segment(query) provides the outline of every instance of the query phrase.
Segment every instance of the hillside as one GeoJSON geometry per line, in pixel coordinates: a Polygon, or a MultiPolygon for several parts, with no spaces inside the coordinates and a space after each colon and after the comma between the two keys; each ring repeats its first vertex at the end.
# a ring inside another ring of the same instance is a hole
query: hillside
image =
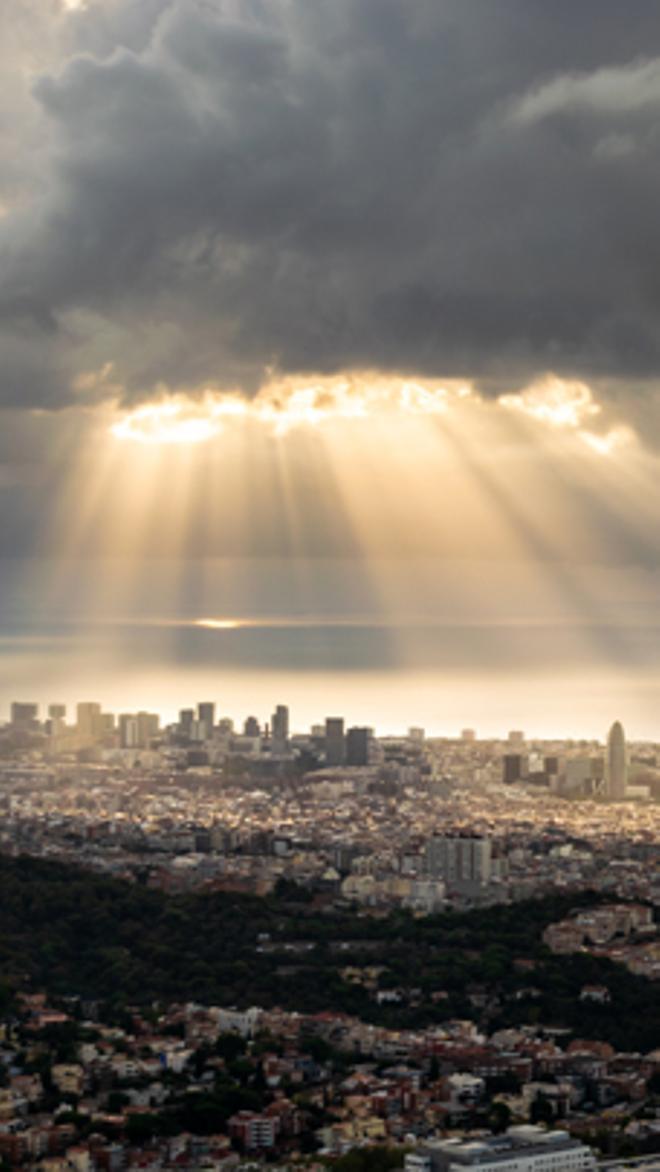
{"type": "Polygon", "coordinates": [[[471,1017],[491,1027],[532,1022],[571,1028],[581,1036],[602,1037],[620,1048],[647,1050],[660,1045],[660,1002],[657,986],[610,963],[585,955],[553,957],[541,942],[543,928],[579,902],[574,898],[560,897],[477,911],[415,919],[404,912],[377,919],[352,912],[320,913],[289,889],[266,899],[224,893],[171,896],[72,867],[30,858],[0,858],[0,965],[5,999],[17,988],[45,989],[52,994],[77,994],[115,1003],[190,1000],[229,1005],[278,1005],[303,1011],[340,1010],[391,1026],[423,1027],[452,1016],[471,1017]],[[373,992],[342,977],[348,967],[380,967],[379,988],[398,989],[401,1001],[379,1006],[373,992]],[[583,984],[606,983],[613,999],[609,1005],[585,1004],[578,999],[583,984]]]}

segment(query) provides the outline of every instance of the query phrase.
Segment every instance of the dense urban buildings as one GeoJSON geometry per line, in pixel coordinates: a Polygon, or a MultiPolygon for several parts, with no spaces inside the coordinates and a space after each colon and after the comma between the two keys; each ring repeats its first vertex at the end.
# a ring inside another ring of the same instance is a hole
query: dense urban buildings
{"type": "Polygon", "coordinates": [[[15,702],[0,732],[0,872],[5,894],[0,913],[0,950],[12,926],[10,955],[20,956],[0,1049],[0,1152],[9,1167],[78,1172],[117,1167],[233,1169],[254,1162],[315,1167],[359,1149],[369,1161],[386,1148],[390,1165],[407,1171],[584,1172],[619,1152],[651,1153],[659,1147],[660,1017],[656,1021],[660,955],[656,918],[660,895],[660,744],[626,742],[616,722],[605,743],[534,739],[519,731],[486,740],[469,728],[455,737],[427,738],[418,726],[395,738],[330,715],[307,731],[296,731],[285,703],[276,704],[269,722],[248,715],[239,727],[208,699],[183,707],[171,725],[149,711],[107,713],[98,701],[80,701],[72,718],[62,705],[15,702]],[[18,932],[11,908],[57,902],[70,885],[81,895],[48,926],[44,949],[59,958],[55,967],[38,963],[29,922],[18,932]],[[138,920],[129,950],[124,942],[133,916],[138,920]],[[106,926],[97,945],[94,926],[100,914],[106,926]],[[48,867],[79,867],[68,878],[48,867]],[[77,922],[70,951],[70,918],[77,922]]]}
{"type": "MultiPolygon", "coordinates": [[[[177,889],[229,885],[266,893],[282,878],[364,908],[404,907],[423,915],[449,906],[467,907],[509,902],[557,890],[598,889],[611,896],[653,899],[658,883],[656,870],[660,787],[660,749],[651,743],[622,747],[622,732],[616,724],[605,747],[592,742],[537,741],[516,730],[500,740],[480,740],[473,729],[454,738],[426,738],[418,727],[398,737],[383,737],[333,716],[304,733],[291,728],[287,705],[278,704],[269,723],[249,715],[239,729],[208,700],[182,708],[177,721],[164,727],[155,712],[108,714],[97,701],[79,702],[72,722],[60,705],[52,705],[42,721],[37,704],[17,702],[0,734],[0,803],[5,815],[0,834],[6,849],[80,860],[119,873],[139,873],[148,861],[151,882],[177,889]],[[609,792],[621,786],[621,761],[627,778],[623,799],[609,792]]],[[[653,949],[644,963],[654,968],[653,949]]]]}

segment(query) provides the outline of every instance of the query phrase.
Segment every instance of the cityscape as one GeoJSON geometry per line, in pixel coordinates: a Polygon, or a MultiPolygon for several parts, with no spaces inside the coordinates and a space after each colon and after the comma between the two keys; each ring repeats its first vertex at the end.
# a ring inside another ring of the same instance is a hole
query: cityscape
{"type": "Polygon", "coordinates": [[[0,1172],[660,1172],[660,5],[657,0],[152,0],[0,0],[0,1172]]]}
{"type": "MultiPolygon", "coordinates": [[[[329,717],[303,734],[292,731],[288,706],[279,703],[265,724],[249,715],[238,730],[208,701],[180,710],[178,722],[162,727],[157,713],[110,714],[96,702],[80,702],[70,723],[64,705],[50,704],[42,721],[36,703],[14,702],[8,722],[0,727],[0,777],[5,815],[0,840],[8,854],[23,853],[85,865],[104,873],[144,881],[165,891],[224,890],[266,895],[288,881],[328,902],[384,911],[398,907],[425,914],[518,901],[562,891],[596,891],[653,903],[658,894],[658,836],[660,813],[660,745],[627,744],[621,723],[613,722],[606,743],[526,740],[524,731],[512,730],[501,740],[479,739],[474,729],[463,729],[456,738],[427,738],[420,727],[398,737],[378,737],[371,728],[347,727],[343,717],[329,717]]],[[[660,955],[653,943],[626,958],[637,970],[651,977],[660,976],[660,955]]]]}
{"type": "Polygon", "coordinates": [[[250,714],[237,729],[212,700],[181,709],[177,722],[165,726],[154,712],[110,714],[97,702],[40,706],[16,701],[0,733],[0,869],[9,917],[30,900],[38,952],[29,929],[13,933],[21,977],[5,952],[5,998],[13,998],[0,1053],[0,1152],[12,1167],[36,1161],[45,1168],[185,1167],[230,1169],[263,1160],[289,1166],[368,1159],[404,1162],[407,1172],[443,1172],[450,1164],[549,1172],[595,1169],[599,1160],[652,1166],[660,1141],[657,1101],[660,1088],[660,944],[653,910],[660,902],[660,744],[628,743],[615,720],[603,742],[537,741],[514,729],[499,739],[482,739],[469,727],[452,738],[427,738],[422,727],[385,737],[335,716],[299,733],[282,703],[265,723],[250,714]],[[33,896],[36,891],[59,918],[45,922],[33,896]],[[441,946],[429,951],[427,923],[441,946]]]}

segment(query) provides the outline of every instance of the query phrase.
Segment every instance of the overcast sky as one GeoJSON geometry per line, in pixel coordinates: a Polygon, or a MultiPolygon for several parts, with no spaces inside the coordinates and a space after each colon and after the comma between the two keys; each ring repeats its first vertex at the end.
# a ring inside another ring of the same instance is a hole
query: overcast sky
{"type": "MultiPolygon", "coordinates": [[[[0,13],[0,559],[110,554],[123,558],[345,558],[359,568],[334,580],[345,613],[419,613],[419,591],[398,587],[395,601],[364,568],[370,557],[430,558],[438,565],[507,561],[498,593],[524,615],[529,586],[520,566],[552,565],[550,621],[627,624],[635,606],[635,651],[608,637],[604,655],[650,669],[638,631],[656,623],[660,512],[656,497],[660,438],[660,8],[653,0],[538,0],[10,0],[0,13]],[[253,426],[185,474],[166,461],[151,473],[139,534],[127,552],[125,520],[135,521],[135,491],[126,458],[105,459],[106,412],[128,411],[171,394],[237,389],[251,400],[272,379],[348,372],[468,381],[474,396],[443,435],[432,418],[386,434],[386,426],[274,441],[253,426]],[[546,438],[543,411],[519,394],[549,373],[588,388],[584,417],[546,438]],[[614,464],[596,465],[604,441],[624,445],[614,464]]],[[[0,628],[53,606],[48,573],[29,589],[0,566],[0,628]]],[[[467,593],[454,583],[448,612],[445,585],[422,614],[502,623],[478,595],[479,571],[467,593]]],[[[304,605],[275,574],[270,595],[260,577],[261,610],[304,605]]],[[[311,574],[304,606],[327,611],[328,590],[311,574]]],[[[189,574],[176,604],[212,603],[213,591],[194,595],[189,574]]],[[[503,665],[507,654],[499,642],[484,658],[503,665]]],[[[475,639],[462,644],[475,671],[475,639]]],[[[381,638],[381,660],[397,660],[381,638]]]]}
{"type": "Polygon", "coordinates": [[[75,375],[111,361],[127,395],[143,398],[159,383],[189,388],[209,381],[258,385],[266,365],[289,371],[373,367],[480,378],[486,385],[510,385],[547,369],[607,380],[617,392],[642,397],[656,377],[660,345],[660,248],[656,215],[660,190],[660,13],[654,0],[632,0],[623,18],[619,0],[321,0],[91,0],[85,9],[67,10],[61,0],[13,0],[0,10],[3,81],[0,251],[1,397],[4,404],[57,406],[75,397],[75,375]]]}

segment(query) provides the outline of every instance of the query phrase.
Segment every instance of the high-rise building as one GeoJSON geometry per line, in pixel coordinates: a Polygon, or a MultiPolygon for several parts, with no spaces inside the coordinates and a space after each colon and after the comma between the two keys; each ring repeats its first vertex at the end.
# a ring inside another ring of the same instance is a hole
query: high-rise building
{"type": "Polygon", "coordinates": [[[278,738],[287,739],[289,734],[289,709],[284,705],[278,705],[273,713],[271,721],[271,726],[272,736],[278,738]]]}
{"type": "Polygon", "coordinates": [[[243,735],[246,737],[257,738],[261,735],[261,731],[259,722],[257,718],[253,716],[248,716],[244,723],[243,735]]]}
{"type": "Polygon", "coordinates": [[[150,746],[151,742],[158,736],[160,729],[160,718],[158,714],[141,711],[136,715],[139,747],[146,748],[150,746]]]}
{"type": "Polygon", "coordinates": [[[339,766],[345,763],[346,755],[346,747],[343,718],[327,718],[325,722],[324,736],[325,748],[325,761],[328,766],[339,766]]]}
{"type": "Polygon", "coordinates": [[[10,716],[11,724],[15,727],[24,729],[28,729],[34,726],[38,719],[39,707],[37,703],[17,702],[11,703],[10,716]]]}
{"type": "Polygon", "coordinates": [[[522,746],[525,741],[525,736],[523,731],[519,730],[511,730],[508,734],[508,742],[512,745],[522,746]]]}
{"type": "Polygon", "coordinates": [[[371,729],[367,728],[354,727],[349,729],[346,735],[346,763],[350,766],[365,766],[369,764],[370,750],[370,745],[372,733],[371,729]]]}
{"type": "Polygon", "coordinates": [[[195,717],[194,709],[184,709],[179,711],[179,731],[181,736],[191,740],[192,727],[195,717]]]}
{"type": "Polygon", "coordinates": [[[443,879],[451,887],[476,884],[481,885],[486,884],[491,880],[492,862],[492,845],[490,839],[474,835],[457,835],[453,836],[435,835],[427,841],[425,853],[427,873],[432,877],[443,879]]]}
{"type": "Polygon", "coordinates": [[[466,728],[461,731],[461,741],[472,743],[476,741],[476,731],[471,728],[466,728]]]}
{"type": "Polygon", "coordinates": [[[120,714],[118,718],[119,740],[120,748],[125,749],[138,748],[138,738],[137,717],[131,714],[120,714]]]}
{"type": "Polygon", "coordinates": [[[51,704],[48,709],[48,717],[45,723],[45,727],[46,731],[51,738],[56,738],[62,736],[66,728],[66,720],[65,722],[66,709],[65,705],[51,704]]]}
{"type": "Polygon", "coordinates": [[[209,739],[212,734],[215,722],[215,703],[211,702],[200,702],[197,706],[198,723],[204,727],[205,735],[205,739],[209,739]]]}
{"type": "Polygon", "coordinates": [[[626,797],[627,775],[627,761],[625,735],[621,722],[617,721],[612,726],[608,735],[606,765],[606,791],[609,798],[616,800],[622,800],[626,797]]]}
{"type": "Polygon", "coordinates": [[[160,719],[158,715],[142,711],[135,714],[121,714],[118,722],[120,747],[144,749],[149,747],[153,739],[158,735],[160,724],[160,719]]]}
{"type": "Polygon", "coordinates": [[[584,797],[590,793],[592,780],[592,763],[590,757],[571,757],[566,762],[564,773],[564,786],[566,791],[570,793],[581,793],[584,797]]]}
{"type": "Polygon", "coordinates": [[[512,784],[520,780],[526,776],[528,769],[528,761],[527,757],[518,753],[513,754],[505,754],[503,758],[503,781],[507,784],[512,784]]]}
{"type": "Polygon", "coordinates": [[[289,732],[289,708],[283,705],[278,705],[272,715],[271,722],[272,752],[277,753],[282,753],[286,751],[287,747],[289,732]]]}
{"type": "Polygon", "coordinates": [[[76,722],[78,734],[82,740],[91,744],[97,740],[101,739],[105,731],[102,715],[101,705],[96,702],[79,702],[76,707],[77,717],[76,722]]]}

